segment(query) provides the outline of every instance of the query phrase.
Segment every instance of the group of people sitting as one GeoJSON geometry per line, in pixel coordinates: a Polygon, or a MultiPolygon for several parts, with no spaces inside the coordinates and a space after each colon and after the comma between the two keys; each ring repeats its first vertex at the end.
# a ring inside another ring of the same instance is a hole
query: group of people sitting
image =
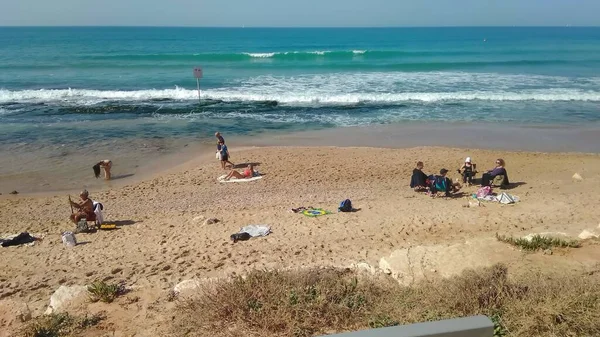
{"type": "MultiPolygon", "coordinates": [[[[459,191],[462,187],[459,181],[453,182],[447,175],[449,171],[444,168],[440,170],[439,175],[428,175],[423,172],[424,164],[420,160],[414,170],[411,178],[410,187],[419,192],[428,192],[430,196],[435,196],[439,191],[448,196],[459,191]]],[[[502,159],[497,159],[495,168],[487,171],[482,175],[481,182],[481,186],[491,186],[497,178],[501,179],[495,183],[503,188],[509,184],[508,177],[505,167],[505,161],[502,159]]],[[[457,171],[462,177],[463,184],[472,185],[474,178],[478,172],[476,168],[476,164],[472,162],[471,158],[467,157],[464,163],[457,171]]]]}

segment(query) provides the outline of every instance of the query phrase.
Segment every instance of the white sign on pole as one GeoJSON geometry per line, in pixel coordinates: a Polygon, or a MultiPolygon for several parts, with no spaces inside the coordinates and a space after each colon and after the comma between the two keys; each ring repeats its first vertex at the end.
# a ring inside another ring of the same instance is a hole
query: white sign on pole
{"type": "Polygon", "coordinates": [[[200,96],[200,78],[202,78],[203,74],[202,68],[200,67],[195,67],[193,71],[194,75],[195,79],[196,77],[197,85],[198,95],[199,103],[201,99],[200,96]]]}
{"type": "Polygon", "coordinates": [[[202,68],[200,67],[195,67],[193,71],[194,73],[194,77],[198,79],[202,78],[203,76],[202,68]]]}

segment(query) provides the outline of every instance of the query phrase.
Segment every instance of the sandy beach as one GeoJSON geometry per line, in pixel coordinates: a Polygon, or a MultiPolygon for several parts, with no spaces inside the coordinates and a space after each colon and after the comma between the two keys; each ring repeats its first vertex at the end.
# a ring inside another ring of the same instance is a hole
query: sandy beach
{"type": "Polygon", "coordinates": [[[382,257],[392,264],[396,252],[418,248],[425,249],[418,276],[404,277],[401,271],[388,271],[401,282],[416,282],[422,277],[453,275],[466,268],[505,262],[514,270],[563,269],[584,271],[596,268],[600,255],[600,245],[592,244],[551,255],[525,254],[495,241],[495,234],[522,236],[532,233],[559,232],[575,238],[584,230],[600,234],[596,195],[600,185],[600,157],[596,154],[517,152],[436,147],[393,149],[366,147],[321,147],[254,147],[241,150],[231,149],[232,161],[237,164],[254,163],[263,176],[260,180],[242,183],[219,183],[216,178],[223,173],[212,151],[143,181],[112,188],[90,191],[91,198],[104,204],[106,222],[119,224],[117,230],[76,235],[80,245],[70,249],[62,244],[60,233],[74,228],[67,220],[70,213],[66,193],[38,196],[2,195],[0,201],[0,232],[4,235],[26,231],[44,237],[34,245],[2,248],[3,270],[0,281],[0,321],[12,327],[22,324],[13,318],[15,303],[26,303],[34,316],[45,312],[51,295],[60,285],[84,285],[98,279],[123,282],[133,291],[124,300],[115,304],[79,303],[75,310],[81,312],[109,311],[108,319],[102,328],[116,336],[160,336],[174,304],[163,300],[172,288],[183,280],[214,278],[243,274],[251,269],[323,266],[347,267],[358,264],[374,269],[382,268],[382,257]],[[446,167],[453,178],[459,177],[456,171],[466,156],[471,156],[480,169],[492,168],[495,158],[505,158],[512,185],[508,192],[521,198],[514,206],[490,203],[474,208],[465,207],[476,187],[463,187],[464,195],[453,198],[430,198],[408,188],[411,173],[417,160],[423,161],[428,175],[446,167]],[[228,237],[250,223],[270,225],[273,231],[269,236],[233,244],[228,237]],[[301,206],[322,208],[334,212],[314,219],[289,210],[301,206]],[[350,198],[359,212],[337,213],[338,202],[350,198]],[[445,253],[448,261],[441,264],[435,257],[445,253]],[[573,173],[581,174],[583,181],[573,181],[573,173]],[[210,218],[220,219],[217,224],[204,224],[210,218]]]}

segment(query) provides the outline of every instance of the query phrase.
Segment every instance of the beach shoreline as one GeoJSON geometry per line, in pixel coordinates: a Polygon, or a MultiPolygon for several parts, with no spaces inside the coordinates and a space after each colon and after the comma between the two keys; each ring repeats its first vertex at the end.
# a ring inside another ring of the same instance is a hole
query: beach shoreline
{"type": "MultiPolygon", "coordinates": [[[[236,152],[249,148],[278,146],[295,147],[317,146],[389,148],[435,147],[552,153],[600,153],[600,144],[594,140],[600,138],[600,127],[529,125],[525,126],[465,123],[409,123],[400,124],[345,127],[289,132],[260,133],[255,135],[225,135],[235,163],[236,152]]],[[[43,155],[40,159],[28,157],[21,159],[13,153],[11,162],[12,170],[8,173],[3,171],[0,165],[0,198],[7,197],[9,192],[15,190],[22,194],[43,196],[61,192],[74,192],[83,188],[104,190],[137,183],[169,172],[174,169],[213,160],[214,146],[209,135],[201,139],[138,140],[133,147],[128,140],[117,146],[109,144],[104,147],[99,146],[91,153],[76,152],[48,159],[43,155]],[[113,160],[113,175],[117,179],[107,182],[92,177],[91,167],[95,161],[105,158],[113,160]],[[28,167],[38,168],[31,173],[27,172],[28,167]]]]}

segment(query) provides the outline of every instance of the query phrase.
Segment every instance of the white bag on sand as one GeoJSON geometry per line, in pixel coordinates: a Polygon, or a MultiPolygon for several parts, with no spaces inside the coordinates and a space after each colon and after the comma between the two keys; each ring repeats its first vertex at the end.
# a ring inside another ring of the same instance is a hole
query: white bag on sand
{"type": "Polygon", "coordinates": [[[216,159],[221,160],[221,156],[220,151],[217,151],[216,154],[216,159]]]}
{"type": "Polygon", "coordinates": [[[77,244],[75,235],[71,232],[64,232],[62,235],[62,240],[65,245],[71,247],[76,246],[77,244]]]}

